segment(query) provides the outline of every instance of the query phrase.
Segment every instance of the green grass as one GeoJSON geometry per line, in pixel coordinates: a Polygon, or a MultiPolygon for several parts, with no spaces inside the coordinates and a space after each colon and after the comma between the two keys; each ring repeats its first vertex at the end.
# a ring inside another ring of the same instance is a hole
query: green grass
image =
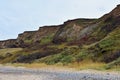
{"type": "Polygon", "coordinates": [[[62,52],[56,54],[44,57],[35,61],[35,62],[40,63],[38,62],[42,63],[41,62],[43,63],[50,64],[55,64],[62,63],[64,65],[69,65],[67,64],[72,63],[78,61],[76,62],[80,61],[79,62],[86,58],[88,55],[86,51],[84,49],[82,50],[77,46],[66,46],[68,45],[64,46],[65,47],[61,49],[64,49],[60,51],[62,52]]]}
{"type": "Polygon", "coordinates": [[[49,34],[51,35],[48,35],[44,37],[40,40],[40,44],[43,45],[48,43],[52,43],[51,42],[53,38],[54,34],[49,34]]]}
{"type": "Polygon", "coordinates": [[[87,46],[88,47],[88,51],[90,54],[88,55],[91,55],[92,59],[96,61],[104,61],[108,60],[112,58],[116,58],[112,55],[114,55],[118,52],[120,51],[120,28],[119,27],[117,28],[110,33],[104,38],[101,40],[97,42],[87,46]]]}
{"type": "Polygon", "coordinates": [[[75,60],[74,56],[75,54],[74,53],[74,49],[70,48],[67,48],[67,47],[59,53],[53,55],[47,56],[36,61],[37,62],[43,62],[44,63],[45,62],[47,64],[51,64],[64,63],[62,64],[66,65],[73,62],[75,60]]]}
{"type": "Polygon", "coordinates": [[[114,49],[119,50],[120,48],[120,28],[118,28],[111,33],[99,43],[100,47],[107,49],[114,49]]]}

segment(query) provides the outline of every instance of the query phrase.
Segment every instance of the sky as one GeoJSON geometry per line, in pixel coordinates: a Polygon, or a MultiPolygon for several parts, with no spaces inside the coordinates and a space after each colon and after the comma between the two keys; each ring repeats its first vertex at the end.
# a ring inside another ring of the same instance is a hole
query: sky
{"type": "Polygon", "coordinates": [[[26,31],[30,31],[39,29],[39,27],[46,25],[57,25],[61,24],[65,21],[72,19],[81,18],[98,18],[105,14],[109,12],[114,8],[116,7],[116,5],[120,4],[120,0],[0,0],[0,40],[12,39],[17,38],[18,34],[23,32],[26,31]]]}

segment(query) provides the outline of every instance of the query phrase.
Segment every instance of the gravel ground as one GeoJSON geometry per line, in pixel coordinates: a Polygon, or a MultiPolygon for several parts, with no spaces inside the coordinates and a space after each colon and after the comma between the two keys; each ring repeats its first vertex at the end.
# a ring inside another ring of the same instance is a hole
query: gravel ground
{"type": "Polygon", "coordinates": [[[0,80],[120,80],[120,76],[119,72],[103,72],[91,70],[73,71],[74,70],[65,70],[49,69],[46,68],[42,69],[31,69],[19,67],[19,68],[8,66],[0,66],[0,80]]]}

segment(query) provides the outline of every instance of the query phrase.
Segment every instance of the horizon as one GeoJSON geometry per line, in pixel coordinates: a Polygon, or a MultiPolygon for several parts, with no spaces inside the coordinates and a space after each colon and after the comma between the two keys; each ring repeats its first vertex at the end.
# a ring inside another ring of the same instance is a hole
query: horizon
{"type": "Polygon", "coordinates": [[[65,0],[57,1],[53,1],[55,0],[50,1],[42,0],[41,1],[37,0],[33,1],[34,0],[29,0],[23,1],[25,0],[17,1],[14,0],[8,1],[5,0],[0,3],[0,12],[1,10],[0,17],[0,40],[14,39],[17,38],[18,34],[23,32],[26,31],[33,31],[39,29],[39,27],[52,25],[56,25],[63,24],[65,21],[74,19],[83,18],[89,19],[94,18],[99,18],[105,14],[108,13],[117,6],[120,2],[120,1],[116,0],[112,1],[106,0],[107,1],[101,0],[95,0],[91,1],[85,0],[84,1],[80,0],[76,0],[72,1],[73,0],[69,0],[63,1],[65,0]]]}

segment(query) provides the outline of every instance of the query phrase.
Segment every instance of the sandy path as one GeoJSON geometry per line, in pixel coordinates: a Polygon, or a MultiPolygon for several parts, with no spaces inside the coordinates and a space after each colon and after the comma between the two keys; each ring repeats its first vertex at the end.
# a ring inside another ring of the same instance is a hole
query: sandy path
{"type": "Polygon", "coordinates": [[[119,72],[117,73],[113,72],[109,73],[111,72],[104,72],[89,70],[78,71],[74,71],[70,70],[71,71],[65,70],[61,70],[45,69],[34,69],[20,68],[19,66],[19,68],[7,66],[8,67],[2,66],[0,68],[0,80],[120,80],[120,76],[119,72]]]}

